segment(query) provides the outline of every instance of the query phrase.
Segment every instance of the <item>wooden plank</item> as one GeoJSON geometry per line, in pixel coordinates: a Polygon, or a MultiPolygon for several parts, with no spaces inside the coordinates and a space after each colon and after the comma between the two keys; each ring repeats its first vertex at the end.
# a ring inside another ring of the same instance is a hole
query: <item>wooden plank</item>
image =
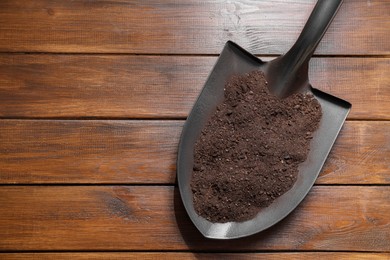
{"type": "Polygon", "coordinates": [[[315,186],[301,206],[280,223],[264,232],[244,239],[223,241],[205,239],[194,227],[184,211],[177,188],[165,186],[4,186],[0,190],[0,203],[2,210],[0,217],[0,227],[1,233],[0,250],[87,250],[91,251],[98,250],[213,250],[236,251],[261,250],[302,250],[390,252],[390,186],[315,186]]]}
{"type": "MultiPolygon", "coordinates": [[[[184,121],[91,121],[19,120],[0,120],[0,183],[6,184],[51,183],[162,183],[171,184],[175,182],[177,147],[182,127],[184,121]]],[[[385,134],[390,132],[390,122],[360,121],[348,121],[344,127],[326,163],[317,183],[322,184],[390,184],[390,136],[385,134]]]]}
{"type": "Polygon", "coordinates": [[[50,260],[54,259],[58,260],[67,259],[92,259],[96,260],[105,259],[116,259],[137,260],[141,259],[146,260],[170,260],[174,259],[197,260],[207,259],[214,260],[222,259],[231,260],[244,260],[248,259],[263,260],[292,260],[290,259],[309,260],[315,259],[332,260],[336,259],[341,260],[364,260],[390,259],[390,254],[386,253],[358,253],[350,252],[346,253],[334,252],[297,252],[291,253],[287,252],[277,253],[187,253],[153,252],[127,253],[129,252],[111,253],[100,252],[98,253],[8,253],[0,254],[0,258],[4,260],[16,260],[20,259],[37,260],[50,260]]]}
{"type": "Polygon", "coordinates": [[[319,184],[390,184],[390,134],[390,122],[361,122],[346,122],[326,162],[317,182],[319,184]]]}
{"type": "MultiPolygon", "coordinates": [[[[118,0],[98,1],[81,0],[77,1],[61,1],[39,0],[28,2],[22,0],[4,1],[0,2],[0,52],[78,52],[109,53],[219,53],[225,42],[230,39],[237,42],[252,52],[259,54],[278,54],[286,52],[293,43],[302,29],[316,1],[312,0],[286,1],[257,1],[243,0],[231,2],[227,1],[198,1],[192,0],[183,2],[172,0],[134,1],[126,2],[118,0]]],[[[318,49],[317,54],[389,54],[390,50],[388,29],[390,25],[389,4],[387,0],[374,1],[356,0],[346,0],[318,49]]]]}
{"type": "Polygon", "coordinates": [[[0,120],[0,175],[1,183],[173,183],[175,172],[176,149],[183,121],[80,121],[0,120]]]}
{"type": "MultiPolygon", "coordinates": [[[[216,60],[216,57],[150,56],[113,56],[77,55],[8,55],[2,54],[0,58],[0,117],[37,118],[51,117],[60,118],[68,117],[133,118],[186,118],[204,84],[216,60]]],[[[390,66],[390,58],[314,58],[310,66],[310,76],[313,86],[331,94],[350,101],[353,105],[349,118],[360,119],[390,119],[390,77],[388,73],[390,66]]]]}

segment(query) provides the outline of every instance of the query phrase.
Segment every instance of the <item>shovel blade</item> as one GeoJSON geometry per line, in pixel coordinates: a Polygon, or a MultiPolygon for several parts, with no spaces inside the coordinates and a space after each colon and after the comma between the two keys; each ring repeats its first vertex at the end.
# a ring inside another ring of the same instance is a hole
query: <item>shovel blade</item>
{"type": "Polygon", "coordinates": [[[279,222],[298,206],[313,186],[351,108],[351,104],[343,100],[313,88],[309,89],[321,105],[323,113],[319,127],[312,139],[307,160],[300,165],[297,180],[291,189],[279,197],[269,206],[261,210],[253,219],[243,222],[213,223],[198,215],[194,209],[193,196],[190,185],[193,169],[194,146],[199,137],[202,130],[218,105],[223,102],[225,82],[233,75],[248,73],[254,70],[261,70],[266,63],[251,54],[236,44],[230,41],[226,44],[187,119],[183,128],[178,150],[177,169],[177,179],[182,200],[189,217],[200,232],[207,238],[220,239],[230,239],[248,236],[262,231],[279,222]]]}

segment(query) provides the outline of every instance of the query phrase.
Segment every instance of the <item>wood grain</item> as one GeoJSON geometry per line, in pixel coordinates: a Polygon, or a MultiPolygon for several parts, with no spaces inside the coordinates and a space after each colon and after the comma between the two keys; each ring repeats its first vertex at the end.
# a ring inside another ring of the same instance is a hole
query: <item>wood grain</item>
{"type": "MultiPolygon", "coordinates": [[[[150,56],[48,55],[17,55],[1,54],[0,59],[0,117],[17,118],[83,118],[88,117],[111,118],[183,118],[187,116],[202,88],[216,60],[216,57],[150,56]]],[[[361,119],[390,119],[390,78],[388,73],[390,66],[390,58],[314,58],[310,65],[310,76],[312,85],[324,91],[349,101],[354,105],[348,118],[361,119]]]]}
{"type": "Polygon", "coordinates": [[[86,121],[18,120],[0,120],[0,175],[1,183],[120,183],[174,183],[176,150],[183,121],[86,121]]]}
{"type": "Polygon", "coordinates": [[[5,186],[0,189],[0,203],[2,210],[0,217],[0,227],[2,238],[0,242],[0,250],[141,250],[203,250],[212,251],[216,250],[233,251],[264,250],[305,250],[390,252],[390,187],[360,186],[315,186],[301,206],[279,224],[264,232],[244,239],[223,241],[204,239],[190,222],[181,203],[177,188],[165,186],[5,186]]]}
{"type": "MultiPolygon", "coordinates": [[[[0,120],[0,183],[15,184],[46,183],[164,183],[170,184],[175,183],[177,147],[184,121],[112,121],[106,120],[94,121],[16,120],[0,120]]],[[[390,184],[390,136],[384,133],[390,132],[390,122],[380,122],[348,121],[344,127],[326,163],[317,183],[322,184],[390,184]]]]}
{"type": "Polygon", "coordinates": [[[358,122],[346,122],[326,162],[317,182],[319,184],[350,184],[354,183],[359,184],[390,184],[390,134],[390,122],[378,122],[373,121],[367,122],[360,121],[358,122]]]}
{"type": "MultiPolygon", "coordinates": [[[[229,39],[235,41],[255,54],[278,54],[286,52],[293,43],[302,29],[315,3],[315,0],[285,1],[255,1],[251,0],[229,1],[197,1],[193,0],[182,2],[173,0],[133,1],[126,2],[118,0],[96,1],[83,0],[73,1],[62,1],[40,0],[29,2],[21,0],[2,0],[0,4],[0,52],[62,52],[125,53],[181,53],[214,54],[219,53],[225,42],[229,39]]],[[[390,50],[388,29],[390,25],[389,1],[346,0],[317,50],[317,54],[356,54],[360,55],[375,54],[389,54],[390,50]]]]}
{"type": "Polygon", "coordinates": [[[328,260],[332,260],[336,259],[341,260],[373,260],[388,259],[390,258],[390,254],[386,253],[357,253],[351,252],[347,253],[333,252],[305,252],[291,253],[287,252],[279,253],[186,253],[152,252],[130,253],[126,252],[114,253],[109,253],[101,252],[99,253],[6,253],[0,254],[0,258],[4,260],[16,260],[20,259],[37,260],[50,260],[54,259],[58,260],[69,259],[89,259],[98,260],[105,259],[148,260],[173,260],[177,259],[192,260],[218,260],[222,259],[231,260],[245,260],[249,259],[262,260],[289,260],[293,259],[302,260],[310,260],[315,259],[328,260]]]}
{"type": "Polygon", "coordinates": [[[226,41],[231,39],[266,61],[286,52],[295,41],[317,0],[274,1],[239,0],[235,1],[119,0],[30,1],[16,0],[1,0],[0,8],[0,259],[198,259],[390,259],[390,75],[390,1],[346,0],[319,46],[310,64],[310,79],[313,86],[353,103],[352,111],[315,185],[303,203],[285,219],[265,232],[241,240],[219,241],[204,239],[190,221],[183,207],[175,180],[177,146],[183,123],[226,41]]]}

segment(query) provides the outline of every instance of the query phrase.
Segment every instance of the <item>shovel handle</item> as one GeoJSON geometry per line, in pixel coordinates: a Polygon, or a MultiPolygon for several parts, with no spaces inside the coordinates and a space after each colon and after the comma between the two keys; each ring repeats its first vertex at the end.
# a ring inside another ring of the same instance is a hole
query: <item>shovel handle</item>
{"type": "Polygon", "coordinates": [[[336,14],[343,1],[344,0],[318,0],[306,24],[299,37],[291,49],[286,53],[282,59],[286,59],[290,61],[289,63],[294,65],[295,68],[300,68],[307,65],[308,62],[329,26],[336,14]]]}

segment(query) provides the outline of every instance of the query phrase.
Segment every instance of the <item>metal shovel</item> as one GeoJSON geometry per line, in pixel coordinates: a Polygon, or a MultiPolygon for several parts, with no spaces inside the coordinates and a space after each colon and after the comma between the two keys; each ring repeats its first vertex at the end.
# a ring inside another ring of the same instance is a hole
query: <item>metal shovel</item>
{"type": "Polygon", "coordinates": [[[296,208],[305,197],[313,185],[351,108],[351,104],[345,101],[316,89],[311,86],[308,79],[308,63],[314,51],[342,3],[342,0],[319,0],[316,5],[296,43],[286,54],[269,62],[263,62],[233,42],[227,42],[213,69],[184,126],[179,144],[177,164],[177,177],[182,200],[188,214],[194,224],[205,237],[217,239],[230,239],[248,236],[266,229],[280,221],[296,208]],[[224,96],[224,86],[226,82],[232,75],[247,73],[254,70],[264,71],[270,92],[283,99],[293,93],[300,92],[311,92],[321,105],[323,114],[318,130],[314,133],[307,160],[300,165],[297,181],[291,189],[279,197],[269,206],[262,209],[253,219],[243,222],[212,223],[197,214],[194,209],[192,193],[190,185],[193,168],[193,159],[194,145],[198,138],[202,129],[219,104],[223,102],[224,96]]]}

